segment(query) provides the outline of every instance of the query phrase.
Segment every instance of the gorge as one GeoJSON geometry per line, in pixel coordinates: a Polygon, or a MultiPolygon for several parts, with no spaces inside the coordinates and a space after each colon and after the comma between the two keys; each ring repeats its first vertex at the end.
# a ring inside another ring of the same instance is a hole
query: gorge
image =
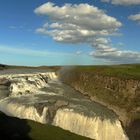
{"type": "Polygon", "coordinates": [[[1,111],[10,116],[16,117],[24,119],[28,119],[36,121],[45,124],[49,124],[60,127],[66,130],[68,130],[74,133],[94,139],[99,140],[129,140],[123,128],[118,116],[111,110],[104,106],[96,102],[92,101],[86,96],[85,96],[79,92],[65,84],[60,81],[56,72],[48,71],[49,72],[39,71],[36,72],[27,70],[24,74],[22,69],[19,73],[15,72],[5,73],[1,73],[0,78],[0,111],[1,111]]]}

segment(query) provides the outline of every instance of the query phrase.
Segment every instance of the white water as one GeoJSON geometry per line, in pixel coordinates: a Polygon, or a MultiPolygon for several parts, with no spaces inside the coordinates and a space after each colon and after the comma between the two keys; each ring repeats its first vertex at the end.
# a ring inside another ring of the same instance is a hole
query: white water
{"type": "Polygon", "coordinates": [[[88,137],[98,140],[128,140],[128,139],[124,132],[120,122],[117,117],[113,112],[102,106],[85,98],[85,97],[71,88],[61,83],[57,78],[56,74],[52,72],[46,72],[48,73],[23,74],[1,75],[0,77],[4,77],[9,78],[12,83],[10,88],[11,90],[11,96],[4,99],[0,101],[0,110],[8,115],[20,118],[29,119],[43,123],[49,122],[53,125],[58,126],[62,128],[70,131],[77,134],[88,137]],[[51,116],[51,120],[52,121],[48,121],[50,117],[48,114],[48,110],[52,110],[54,115],[51,116]],[[37,110],[37,107],[39,110],[42,106],[42,111],[40,114],[37,110]],[[45,88],[45,91],[41,91],[41,88],[45,88]],[[31,91],[27,95],[27,90],[31,91]],[[47,84],[45,79],[48,77],[47,84]],[[19,96],[19,92],[23,94],[19,96]],[[64,104],[68,101],[68,105],[64,104]]]}
{"type": "Polygon", "coordinates": [[[46,114],[48,113],[46,113],[48,109],[47,107],[44,107],[43,111],[41,115],[39,114],[34,106],[27,106],[22,104],[14,103],[8,103],[5,101],[4,101],[0,103],[0,110],[6,114],[6,115],[16,117],[23,119],[28,119],[36,121],[42,123],[46,123],[46,114]]]}
{"type": "Polygon", "coordinates": [[[123,129],[122,128],[121,124],[119,120],[115,120],[115,122],[110,122],[112,121],[105,119],[107,120],[101,120],[100,117],[89,117],[82,114],[76,112],[72,110],[66,109],[59,109],[56,114],[55,118],[54,119],[53,125],[58,126],[64,129],[66,129],[70,131],[80,135],[85,136],[98,140],[126,140],[128,139],[124,133],[123,129]]]}
{"type": "Polygon", "coordinates": [[[1,75],[0,78],[6,78],[10,80],[11,81],[10,90],[11,96],[21,95],[30,94],[34,94],[40,91],[38,90],[45,87],[47,87],[47,82],[45,81],[48,81],[52,79],[55,80],[57,80],[57,76],[55,72],[45,72],[47,73],[43,73],[39,74],[41,73],[29,74],[13,74],[9,75],[8,73],[8,75],[4,74],[6,75],[1,75]]]}

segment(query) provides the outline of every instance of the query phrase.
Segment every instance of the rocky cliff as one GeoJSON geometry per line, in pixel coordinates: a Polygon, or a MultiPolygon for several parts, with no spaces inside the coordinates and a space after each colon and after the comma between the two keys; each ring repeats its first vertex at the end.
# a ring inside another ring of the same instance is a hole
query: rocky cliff
{"type": "Polygon", "coordinates": [[[140,120],[139,122],[140,116],[140,80],[136,79],[130,78],[127,79],[116,76],[110,76],[97,73],[99,72],[78,70],[76,68],[70,69],[60,71],[60,80],[67,84],[79,91],[92,100],[101,103],[101,104],[106,106],[115,112],[119,117],[125,128],[130,136],[130,138],[134,140],[138,140],[140,136],[140,127],[138,127],[138,125],[140,126],[140,120]],[[137,127],[135,127],[134,123],[136,124],[137,121],[137,127]],[[135,128],[135,130],[131,131],[135,128]]]}

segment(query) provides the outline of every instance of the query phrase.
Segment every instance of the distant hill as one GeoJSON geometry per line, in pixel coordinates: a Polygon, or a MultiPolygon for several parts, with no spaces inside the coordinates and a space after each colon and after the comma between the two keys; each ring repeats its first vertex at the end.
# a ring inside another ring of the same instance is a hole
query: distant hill
{"type": "Polygon", "coordinates": [[[0,64],[0,70],[11,69],[36,69],[47,70],[51,70],[56,71],[60,69],[62,67],[60,66],[20,66],[12,65],[8,65],[0,64]]]}
{"type": "Polygon", "coordinates": [[[7,68],[7,65],[1,64],[0,65],[0,70],[3,70],[7,68]]]}

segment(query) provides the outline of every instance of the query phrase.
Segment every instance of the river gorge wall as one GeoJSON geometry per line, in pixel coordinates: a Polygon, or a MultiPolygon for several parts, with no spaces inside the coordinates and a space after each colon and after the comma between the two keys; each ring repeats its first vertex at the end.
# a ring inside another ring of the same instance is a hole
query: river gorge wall
{"type": "Polygon", "coordinates": [[[105,75],[97,74],[93,72],[76,71],[75,69],[68,69],[66,70],[61,70],[59,74],[60,76],[61,81],[69,85],[78,91],[79,91],[92,100],[102,104],[103,105],[104,105],[115,112],[118,116],[128,134],[132,140],[138,140],[140,136],[140,103],[140,80],[132,79],[124,79],[117,77],[113,77],[105,75]]]}

